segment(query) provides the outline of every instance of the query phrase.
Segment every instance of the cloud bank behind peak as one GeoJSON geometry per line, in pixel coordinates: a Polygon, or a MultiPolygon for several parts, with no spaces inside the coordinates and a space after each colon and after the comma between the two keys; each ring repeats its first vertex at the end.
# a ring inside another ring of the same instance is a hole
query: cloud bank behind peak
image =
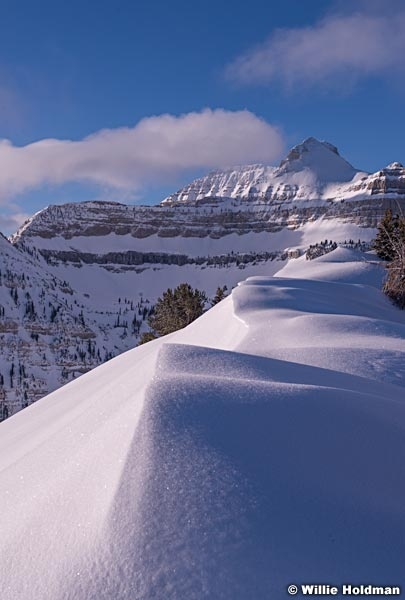
{"type": "Polygon", "coordinates": [[[15,146],[8,140],[0,140],[0,199],[3,204],[9,202],[11,197],[46,184],[61,185],[71,182],[85,182],[138,193],[145,187],[164,184],[172,181],[181,174],[191,170],[217,168],[249,162],[271,162],[280,157],[284,149],[283,136],[277,128],[247,110],[235,111],[205,109],[200,112],[193,112],[178,116],[166,114],[142,119],[133,127],[101,130],[78,141],[51,139],[45,139],[20,147],[15,146]]]}

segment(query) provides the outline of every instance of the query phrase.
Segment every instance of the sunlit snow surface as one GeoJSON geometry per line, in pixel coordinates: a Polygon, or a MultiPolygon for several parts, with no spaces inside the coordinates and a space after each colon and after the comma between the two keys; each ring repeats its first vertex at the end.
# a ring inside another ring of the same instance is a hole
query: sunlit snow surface
{"type": "Polygon", "coordinates": [[[378,289],[385,271],[373,256],[340,249],[320,259],[290,261],[277,276],[246,279],[228,298],[184,330],[124,354],[34,404],[0,425],[1,560],[0,593],[1,600],[98,600],[201,599],[257,600],[287,598],[286,586],[291,583],[361,583],[405,585],[405,393],[405,313],[394,308],[378,289]]]}

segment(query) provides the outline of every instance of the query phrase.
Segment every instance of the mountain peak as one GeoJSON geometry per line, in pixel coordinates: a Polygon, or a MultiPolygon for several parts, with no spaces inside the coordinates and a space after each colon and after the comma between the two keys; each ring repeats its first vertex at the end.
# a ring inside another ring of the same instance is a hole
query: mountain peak
{"type": "Polygon", "coordinates": [[[318,180],[322,182],[339,182],[350,181],[358,171],[344,159],[340,155],[337,148],[332,144],[326,141],[320,141],[313,137],[308,137],[302,142],[292,148],[285,159],[281,161],[278,171],[278,175],[283,175],[287,173],[294,173],[306,170],[311,171],[318,180]]]}
{"type": "Polygon", "coordinates": [[[338,148],[329,142],[324,140],[321,141],[311,136],[299,144],[294,147],[297,149],[303,149],[300,151],[310,151],[311,149],[323,147],[331,151],[339,156],[338,148]]]}
{"type": "Polygon", "coordinates": [[[340,156],[337,147],[330,143],[326,141],[320,141],[313,137],[309,137],[304,140],[292,148],[285,159],[281,162],[285,162],[287,160],[293,160],[307,153],[316,152],[333,152],[335,155],[340,156]]]}
{"type": "Polygon", "coordinates": [[[404,169],[404,166],[399,162],[392,162],[394,163],[390,163],[384,170],[388,171],[399,171],[404,169]]]}

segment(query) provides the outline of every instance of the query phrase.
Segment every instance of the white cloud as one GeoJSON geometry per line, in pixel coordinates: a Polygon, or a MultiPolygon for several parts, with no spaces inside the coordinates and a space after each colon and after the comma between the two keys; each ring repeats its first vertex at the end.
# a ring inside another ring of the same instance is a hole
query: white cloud
{"type": "Polygon", "coordinates": [[[14,146],[9,140],[0,140],[0,200],[7,203],[12,196],[45,184],[62,184],[70,182],[88,182],[127,190],[136,191],[155,183],[162,184],[189,170],[201,168],[208,169],[241,163],[261,161],[270,162],[281,156],[284,145],[282,136],[278,129],[248,111],[207,110],[191,113],[180,116],[163,115],[143,119],[133,128],[101,130],[79,141],[44,139],[22,147],[14,146]]]}
{"type": "Polygon", "coordinates": [[[26,221],[30,215],[24,212],[16,210],[16,212],[8,214],[0,214],[0,232],[5,235],[9,233],[14,232],[26,221]]]}
{"type": "Polygon", "coordinates": [[[390,69],[404,69],[405,65],[405,10],[401,11],[387,11],[380,14],[361,12],[349,15],[332,15],[309,27],[282,29],[276,30],[267,41],[236,59],[226,70],[226,74],[230,79],[243,84],[256,84],[281,83],[287,87],[320,84],[333,84],[336,78],[341,86],[345,77],[351,82],[364,76],[388,74],[390,69]]]}

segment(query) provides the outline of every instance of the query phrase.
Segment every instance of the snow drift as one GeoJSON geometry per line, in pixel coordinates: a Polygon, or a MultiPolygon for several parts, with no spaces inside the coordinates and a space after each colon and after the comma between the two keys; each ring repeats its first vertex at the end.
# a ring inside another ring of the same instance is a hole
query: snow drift
{"type": "Polygon", "coordinates": [[[246,280],[225,300],[186,329],[126,353],[41,400],[0,425],[1,554],[0,571],[1,597],[10,600],[39,600],[260,599],[287,597],[286,585],[315,582],[405,585],[405,515],[404,511],[405,409],[403,389],[405,381],[405,315],[392,306],[378,289],[384,269],[369,256],[339,249],[320,259],[291,261],[276,277],[256,277],[246,280]]]}

